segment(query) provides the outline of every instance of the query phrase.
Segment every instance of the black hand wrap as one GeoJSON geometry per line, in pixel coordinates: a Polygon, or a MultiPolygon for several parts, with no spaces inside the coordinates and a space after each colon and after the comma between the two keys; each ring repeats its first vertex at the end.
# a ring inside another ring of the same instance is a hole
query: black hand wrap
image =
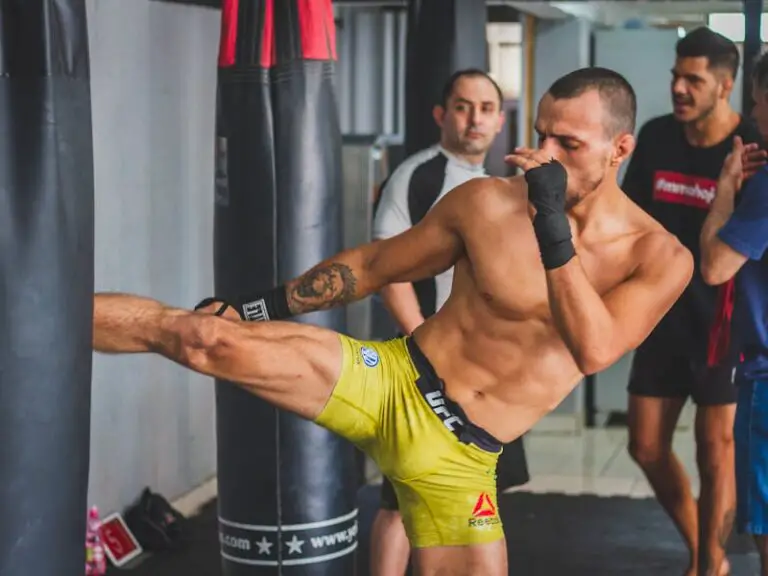
{"type": "Polygon", "coordinates": [[[536,209],[536,214],[533,220],[534,231],[539,245],[542,259],[545,269],[549,270],[557,268],[565,264],[575,256],[575,251],[572,241],[571,229],[565,213],[565,197],[567,185],[567,175],[565,170],[559,162],[552,160],[551,162],[532,169],[525,173],[525,178],[528,184],[528,191],[529,199],[536,209]]]}
{"type": "Polygon", "coordinates": [[[220,302],[222,306],[216,311],[216,315],[222,315],[230,305],[240,316],[245,321],[265,321],[286,319],[292,317],[288,302],[285,286],[279,286],[265,292],[237,298],[231,301],[217,297],[210,297],[203,300],[195,306],[195,310],[220,302]]]}

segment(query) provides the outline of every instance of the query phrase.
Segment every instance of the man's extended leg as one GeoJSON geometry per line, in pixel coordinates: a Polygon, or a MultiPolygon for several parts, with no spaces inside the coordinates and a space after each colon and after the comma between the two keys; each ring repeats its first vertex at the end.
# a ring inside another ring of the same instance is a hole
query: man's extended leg
{"type": "Polygon", "coordinates": [[[408,565],[410,553],[410,546],[398,507],[395,491],[390,481],[384,477],[381,489],[381,500],[379,509],[373,523],[370,542],[371,557],[370,564],[371,576],[405,576],[408,565]]]}
{"type": "Polygon", "coordinates": [[[329,399],[342,368],[342,348],[338,334],[326,329],[303,324],[282,322],[245,323],[168,307],[154,300],[131,295],[99,294],[94,297],[94,350],[107,353],[157,353],[200,373],[240,384],[269,403],[308,419],[315,419],[322,411],[329,399]]]}
{"type": "Polygon", "coordinates": [[[659,502],[671,517],[683,537],[690,552],[690,561],[689,574],[695,574],[698,545],[698,533],[697,506],[692,494],[689,480],[682,465],[672,450],[672,438],[682,408],[685,402],[685,398],[667,398],[647,397],[630,394],[629,409],[629,453],[642,469],[659,502]]]}

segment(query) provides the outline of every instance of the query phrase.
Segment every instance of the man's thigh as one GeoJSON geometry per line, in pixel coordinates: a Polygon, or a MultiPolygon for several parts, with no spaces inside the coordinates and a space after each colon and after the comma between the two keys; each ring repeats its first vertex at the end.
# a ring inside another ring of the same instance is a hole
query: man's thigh
{"type": "Polygon", "coordinates": [[[484,545],[496,542],[504,538],[501,516],[498,507],[495,475],[497,455],[485,451],[472,444],[463,444],[457,439],[441,435],[439,428],[428,441],[428,454],[413,449],[411,457],[423,463],[420,470],[406,463],[401,470],[408,470],[414,474],[400,476],[395,473],[392,480],[406,532],[413,548],[428,548],[484,545]]]}
{"type": "Polygon", "coordinates": [[[725,404],[713,404],[699,405],[696,410],[695,423],[695,432],[696,442],[699,450],[719,450],[724,446],[728,447],[732,446],[734,435],[734,424],[736,409],[736,403],[729,403],[725,404]]]}
{"type": "Polygon", "coordinates": [[[415,549],[413,553],[416,576],[508,576],[509,572],[506,544],[505,539],[486,544],[455,547],[439,547],[415,549]]]}
{"type": "Polygon", "coordinates": [[[342,357],[340,373],[330,397],[315,422],[354,443],[379,464],[383,441],[382,426],[388,415],[396,406],[395,397],[400,389],[414,381],[416,374],[403,341],[399,339],[382,342],[362,341],[340,335],[342,357]]]}
{"type": "Polygon", "coordinates": [[[734,428],[736,463],[737,495],[737,529],[742,532],[758,535],[768,535],[768,382],[743,382],[738,385],[738,402],[734,428]]]}
{"type": "MultiPolygon", "coordinates": [[[[504,538],[496,501],[496,470],[499,453],[459,439],[455,428],[451,431],[424,395],[433,392],[439,381],[414,344],[400,339],[382,343],[362,342],[343,337],[344,359],[340,378],[325,409],[317,419],[317,423],[354,442],[376,461],[383,474],[388,477],[395,489],[396,499],[409,540],[414,548],[445,546],[462,546],[488,544],[504,538]],[[418,358],[414,364],[412,353],[418,358]]],[[[442,413],[449,409],[446,398],[442,413]]],[[[477,435],[478,442],[482,431],[473,429],[477,435]]]]}
{"type": "Polygon", "coordinates": [[[679,397],[675,398],[652,396],[629,395],[628,422],[630,450],[637,458],[651,462],[663,456],[672,446],[674,432],[686,399],[679,397]]]}

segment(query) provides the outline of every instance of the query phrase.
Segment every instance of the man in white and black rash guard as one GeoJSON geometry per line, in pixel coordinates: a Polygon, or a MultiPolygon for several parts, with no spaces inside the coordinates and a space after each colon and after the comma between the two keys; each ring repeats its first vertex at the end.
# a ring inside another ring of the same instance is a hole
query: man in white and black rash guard
{"type": "MultiPolygon", "coordinates": [[[[443,88],[441,102],[434,107],[433,115],[441,133],[440,142],[406,158],[385,182],[376,207],[373,235],[375,239],[389,238],[403,232],[420,221],[438,201],[456,187],[472,179],[487,176],[483,163],[490,147],[503,125],[502,92],[494,80],[481,70],[467,69],[454,72],[443,88]]],[[[391,483],[385,478],[382,485],[380,507],[372,529],[371,542],[371,576],[403,576],[407,569],[410,549],[398,508],[397,499],[391,483]]],[[[413,283],[393,284],[383,288],[381,295],[385,306],[403,333],[409,334],[444,304],[451,291],[453,268],[434,277],[413,283]]],[[[522,437],[505,446],[497,467],[497,484],[499,491],[529,481],[522,437]]]]}

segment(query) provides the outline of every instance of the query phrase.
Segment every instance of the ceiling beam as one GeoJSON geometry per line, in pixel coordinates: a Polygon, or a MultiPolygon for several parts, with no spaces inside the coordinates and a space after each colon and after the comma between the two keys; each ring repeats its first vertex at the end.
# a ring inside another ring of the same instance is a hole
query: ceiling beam
{"type": "Polygon", "coordinates": [[[579,2],[574,0],[550,1],[552,6],[575,17],[580,17],[599,21],[604,24],[611,25],[619,25],[629,19],[636,18],[642,19],[679,18],[687,20],[695,20],[706,14],[716,12],[739,13],[743,12],[743,3],[737,0],[591,0],[584,2],[579,2]]]}
{"type": "MultiPolygon", "coordinates": [[[[554,6],[554,2],[540,0],[521,0],[517,1],[511,0],[498,2],[499,5],[504,5],[513,7],[523,13],[528,14],[541,19],[566,19],[572,16],[570,13],[554,6]]],[[[490,6],[494,2],[489,2],[490,6]]]]}

